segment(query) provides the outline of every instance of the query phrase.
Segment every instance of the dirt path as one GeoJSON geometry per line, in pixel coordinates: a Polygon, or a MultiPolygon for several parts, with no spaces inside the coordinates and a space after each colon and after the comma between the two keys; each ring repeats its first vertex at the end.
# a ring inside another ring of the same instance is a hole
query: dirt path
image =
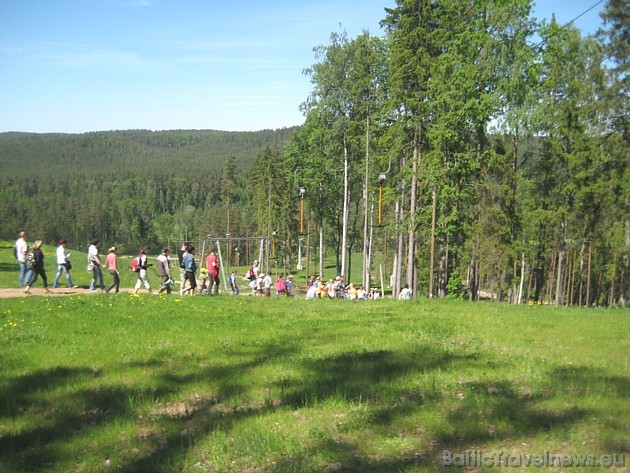
{"type": "MultiPolygon", "coordinates": [[[[43,287],[34,287],[30,289],[30,294],[25,294],[23,288],[0,288],[0,298],[14,298],[19,297],[42,296],[63,296],[86,295],[98,294],[98,292],[95,293],[86,288],[49,288],[50,292],[46,293],[43,287]]],[[[121,289],[121,293],[131,293],[134,289],[121,289]]],[[[146,290],[141,290],[140,294],[146,294],[146,290]]]]}
{"type": "MultiPolygon", "coordinates": [[[[25,294],[23,288],[0,288],[0,299],[5,298],[14,298],[36,296],[63,296],[90,295],[97,294],[100,292],[92,292],[86,288],[49,288],[50,292],[46,293],[43,287],[39,286],[30,288],[30,294],[25,294]]],[[[298,288],[294,288],[294,295],[302,298],[306,292],[298,288]]],[[[121,288],[119,292],[130,294],[133,292],[134,288],[121,288]]],[[[144,288],[139,291],[140,295],[148,294],[144,288]]],[[[250,295],[249,290],[241,293],[241,295],[250,295]]],[[[177,290],[172,293],[178,295],[177,290]]]]}

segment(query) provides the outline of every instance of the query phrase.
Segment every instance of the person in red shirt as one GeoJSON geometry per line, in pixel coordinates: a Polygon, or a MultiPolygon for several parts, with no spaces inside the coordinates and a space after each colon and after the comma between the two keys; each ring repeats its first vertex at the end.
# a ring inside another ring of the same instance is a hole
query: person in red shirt
{"type": "Polygon", "coordinates": [[[220,264],[217,259],[215,251],[212,249],[206,259],[206,267],[208,271],[208,276],[209,282],[207,290],[207,295],[211,295],[212,290],[214,285],[214,295],[218,295],[219,287],[219,270],[220,264]]]}

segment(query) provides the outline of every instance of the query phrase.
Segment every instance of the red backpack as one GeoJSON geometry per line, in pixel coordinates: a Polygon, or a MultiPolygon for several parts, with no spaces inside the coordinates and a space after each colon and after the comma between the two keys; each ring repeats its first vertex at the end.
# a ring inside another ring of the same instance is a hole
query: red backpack
{"type": "Polygon", "coordinates": [[[143,254],[141,254],[131,260],[129,267],[132,272],[138,272],[140,269],[140,263],[142,255],[143,254]]]}

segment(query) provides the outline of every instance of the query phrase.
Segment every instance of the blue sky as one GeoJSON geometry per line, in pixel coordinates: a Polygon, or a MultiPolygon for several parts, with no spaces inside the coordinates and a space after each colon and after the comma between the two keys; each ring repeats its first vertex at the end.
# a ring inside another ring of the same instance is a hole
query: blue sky
{"type": "MultiPolygon", "coordinates": [[[[208,129],[246,131],[302,125],[304,118],[298,109],[311,90],[309,79],[301,72],[316,61],[313,51],[314,46],[328,44],[331,33],[345,29],[352,38],[366,30],[382,36],[378,21],[385,17],[384,8],[394,6],[394,0],[241,0],[0,0],[0,131],[57,132],[76,133],[106,130],[141,129],[208,129]]],[[[537,18],[549,18],[554,11],[559,23],[564,24],[599,2],[595,0],[539,0],[534,13],[537,18]]],[[[601,24],[598,13],[605,7],[603,1],[574,24],[584,32],[593,33],[601,24]]]]}

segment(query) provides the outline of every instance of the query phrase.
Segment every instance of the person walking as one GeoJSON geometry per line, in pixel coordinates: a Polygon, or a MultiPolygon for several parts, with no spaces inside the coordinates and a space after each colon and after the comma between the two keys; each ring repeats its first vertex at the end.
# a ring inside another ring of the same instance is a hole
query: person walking
{"type": "Polygon", "coordinates": [[[193,295],[197,286],[196,282],[196,278],[195,274],[197,269],[196,264],[194,257],[195,248],[189,245],[183,255],[183,259],[182,259],[185,272],[185,282],[189,283],[183,291],[182,295],[193,295]]]}
{"type": "Polygon", "coordinates": [[[118,267],[117,247],[113,246],[109,250],[108,254],[106,258],[106,264],[113,279],[112,283],[109,285],[105,291],[109,293],[112,289],[115,293],[119,293],[120,287],[120,273],[118,267]]]}
{"type": "Polygon", "coordinates": [[[228,278],[228,283],[231,289],[231,295],[239,295],[239,290],[237,282],[237,270],[234,270],[228,278]]]}
{"type": "Polygon", "coordinates": [[[158,293],[166,292],[167,294],[171,294],[171,289],[173,282],[171,273],[171,269],[170,250],[167,248],[163,248],[162,253],[158,256],[157,261],[157,271],[158,275],[162,278],[162,282],[158,293]]]}
{"type": "Polygon", "coordinates": [[[180,248],[177,252],[178,259],[179,263],[180,285],[180,296],[182,295],[185,289],[186,281],[186,272],[184,268],[183,259],[187,249],[191,244],[188,242],[184,242],[180,248]]]}
{"type": "Polygon", "coordinates": [[[211,295],[214,286],[214,295],[218,295],[219,287],[219,270],[220,264],[217,258],[214,250],[212,250],[206,259],[206,266],[208,273],[209,284],[207,290],[207,294],[211,295]]]}
{"type": "Polygon", "coordinates": [[[147,289],[150,294],[154,293],[153,292],[150,283],[148,273],[148,267],[151,266],[148,262],[147,254],[150,248],[149,246],[144,246],[141,252],[138,256],[139,260],[138,271],[138,276],[133,294],[137,294],[142,285],[147,289]]]}
{"type": "Polygon", "coordinates": [[[27,261],[28,249],[28,245],[26,241],[26,235],[25,231],[19,231],[18,238],[15,243],[15,256],[18,262],[19,272],[19,285],[24,286],[28,282],[27,277],[28,270],[27,261]]]}
{"type": "Polygon", "coordinates": [[[68,288],[74,288],[78,287],[73,284],[70,272],[72,266],[69,259],[71,253],[66,251],[67,246],[67,242],[65,239],[61,239],[57,248],[56,253],[57,266],[58,266],[56,275],[53,282],[53,288],[57,288],[62,273],[64,273],[68,288]]]}
{"type": "Polygon", "coordinates": [[[248,271],[247,277],[250,281],[249,286],[252,290],[252,295],[253,295],[259,292],[259,280],[260,278],[259,261],[255,260],[252,265],[248,271]]]}
{"type": "Polygon", "coordinates": [[[98,252],[98,247],[100,246],[100,242],[98,239],[94,239],[88,249],[88,271],[91,271],[93,275],[92,280],[90,284],[89,290],[92,292],[96,292],[96,285],[98,284],[101,290],[105,290],[102,268],[106,267],[101,261],[98,252]]]}
{"type": "Polygon", "coordinates": [[[31,286],[37,281],[38,275],[42,277],[43,284],[46,294],[51,292],[48,288],[47,278],[44,265],[44,255],[41,249],[42,240],[37,240],[31,247],[32,253],[33,263],[30,274],[31,274],[30,279],[26,284],[25,293],[29,294],[31,286]]]}

